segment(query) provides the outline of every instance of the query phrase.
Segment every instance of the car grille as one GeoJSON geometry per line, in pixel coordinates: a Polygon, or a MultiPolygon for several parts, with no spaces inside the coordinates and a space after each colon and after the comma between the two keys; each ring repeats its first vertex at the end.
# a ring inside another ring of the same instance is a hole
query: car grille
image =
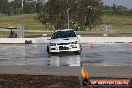
{"type": "Polygon", "coordinates": [[[71,43],[59,43],[56,45],[69,45],[71,43]]]}
{"type": "Polygon", "coordinates": [[[69,47],[67,47],[59,46],[59,50],[69,50],[69,47]]]}

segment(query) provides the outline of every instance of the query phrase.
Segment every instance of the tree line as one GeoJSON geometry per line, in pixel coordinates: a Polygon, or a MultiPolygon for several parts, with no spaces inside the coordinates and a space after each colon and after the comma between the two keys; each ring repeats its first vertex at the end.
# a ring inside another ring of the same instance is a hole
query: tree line
{"type": "Polygon", "coordinates": [[[122,5],[118,5],[114,4],[111,6],[103,5],[102,11],[102,15],[113,16],[117,15],[122,16],[128,16],[132,17],[132,9],[128,9],[128,8],[122,5]]]}
{"type": "Polygon", "coordinates": [[[57,28],[55,29],[63,28],[67,28],[68,20],[69,19],[70,28],[74,28],[78,30],[79,29],[86,30],[84,29],[88,28],[91,30],[101,19],[100,17],[101,13],[101,9],[102,1],[100,0],[49,0],[46,2],[45,3],[41,2],[26,2],[26,0],[24,0],[24,5],[22,9],[22,0],[15,0],[11,2],[8,2],[8,0],[0,0],[0,15],[9,15],[27,14],[36,13],[39,15],[36,17],[46,28],[50,29],[57,28]],[[66,17],[69,15],[69,18],[66,17]]]}
{"type": "Polygon", "coordinates": [[[42,11],[39,11],[37,19],[48,29],[59,29],[68,28],[68,18],[69,20],[70,28],[72,28],[76,30],[85,30],[89,29],[91,31],[97,24],[101,24],[102,21],[101,16],[106,15],[112,16],[113,15],[128,16],[132,16],[132,10],[129,9],[121,5],[117,5],[113,4],[113,6],[107,6],[103,4],[102,0],[48,0],[48,2],[47,2],[43,5],[43,9],[40,10],[42,11]],[[68,13],[69,11],[69,14],[68,13]],[[69,19],[68,17],[69,16],[69,19]]]}
{"type": "Polygon", "coordinates": [[[103,4],[102,0],[49,0],[46,2],[45,3],[41,2],[27,2],[27,0],[24,0],[23,4],[24,4],[22,9],[22,0],[15,0],[11,2],[8,2],[8,0],[0,0],[0,15],[5,15],[12,16],[10,15],[28,14],[32,14],[37,13],[36,20],[38,20],[48,29],[55,29],[68,28],[68,26],[76,30],[85,30],[89,29],[90,31],[98,24],[100,24],[102,19],[101,18],[102,15],[115,15],[128,16],[132,16],[132,10],[129,9],[121,5],[118,6],[118,5],[113,4],[113,6],[108,6],[103,4]],[[69,26],[68,24],[69,22],[69,26]]]}
{"type": "Polygon", "coordinates": [[[23,5],[23,9],[22,6],[22,0],[15,0],[11,2],[8,2],[8,0],[0,0],[0,14],[3,15],[9,15],[7,16],[22,14],[30,14],[35,13],[40,11],[38,11],[39,9],[39,5],[43,3],[40,2],[27,2],[27,0],[24,0],[23,5]]]}
{"type": "Polygon", "coordinates": [[[90,32],[94,26],[98,23],[100,23],[101,19],[101,13],[102,1],[100,0],[48,0],[44,5],[42,10],[38,13],[38,18],[37,18],[47,29],[47,27],[51,27],[52,30],[52,28],[59,29],[68,28],[68,24],[69,22],[69,27],[74,29],[77,30],[87,30],[85,29],[89,28],[90,32]]]}

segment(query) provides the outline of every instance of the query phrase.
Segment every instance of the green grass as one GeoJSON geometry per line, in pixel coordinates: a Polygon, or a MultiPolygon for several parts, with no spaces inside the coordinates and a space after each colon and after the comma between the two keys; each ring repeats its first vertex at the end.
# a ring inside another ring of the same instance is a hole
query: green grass
{"type": "Polygon", "coordinates": [[[102,23],[106,24],[119,25],[132,25],[132,18],[131,17],[117,16],[102,16],[102,23]]]}
{"type": "Polygon", "coordinates": [[[102,16],[102,24],[105,24],[112,25],[113,32],[116,33],[132,33],[132,17],[122,16],[102,16]]]}
{"type": "Polygon", "coordinates": [[[43,30],[44,29],[43,25],[36,20],[35,19],[36,14],[28,14],[30,15],[26,15],[14,16],[4,16],[0,17],[0,26],[7,28],[7,27],[11,25],[16,26],[19,24],[23,24],[25,26],[25,30],[43,30]]]}
{"type": "MultiPolygon", "coordinates": [[[[11,25],[12,26],[17,26],[19,24],[23,24],[25,28],[25,30],[47,30],[44,27],[39,21],[35,20],[35,18],[36,14],[24,14],[26,15],[12,16],[1,16],[0,19],[0,27],[2,27],[6,28],[11,25]]],[[[102,24],[105,24],[112,25],[113,34],[114,33],[132,33],[132,17],[118,16],[102,16],[102,24]]],[[[86,35],[90,33],[93,34],[99,33],[103,33],[104,32],[100,30],[100,26],[99,24],[95,30],[94,28],[92,32],[89,31],[85,32],[81,32],[78,34],[86,35]]],[[[31,34],[44,34],[42,33],[24,33],[28,35],[31,34]]],[[[2,33],[4,32],[0,32],[0,35],[4,34],[2,33]]],[[[6,32],[8,33],[4,33],[8,35],[10,33],[6,32]]],[[[51,34],[50,32],[49,34],[51,34]]]]}
{"type": "MultiPolygon", "coordinates": [[[[43,34],[47,34],[47,36],[51,36],[52,32],[24,32],[24,35],[27,36],[39,36],[37,35],[42,36],[43,34]]],[[[0,32],[0,37],[2,38],[3,37],[7,37],[5,38],[9,37],[10,33],[10,31],[5,31],[7,32],[1,31],[0,32]]],[[[16,32],[15,31],[15,33],[16,33],[16,32]]]]}

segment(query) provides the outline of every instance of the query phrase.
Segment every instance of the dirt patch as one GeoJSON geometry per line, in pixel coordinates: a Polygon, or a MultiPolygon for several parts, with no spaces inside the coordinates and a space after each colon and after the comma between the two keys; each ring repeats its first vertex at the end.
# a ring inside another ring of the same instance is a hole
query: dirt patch
{"type": "Polygon", "coordinates": [[[0,77],[0,88],[80,88],[78,77],[74,77],[58,76],[44,76],[38,75],[40,76],[35,75],[37,76],[33,75],[8,75],[10,74],[6,75],[8,74],[4,75],[6,74],[1,74],[0,77]]]}
{"type": "Polygon", "coordinates": [[[18,74],[20,75],[12,74],[0,74],[0,88],[130,88],[128,87],[84,87],[80,85],[80,82],[78,77],[70,76],[50,76],[46,75],[48,76],[44,75],[22,75],[18,74]]]}

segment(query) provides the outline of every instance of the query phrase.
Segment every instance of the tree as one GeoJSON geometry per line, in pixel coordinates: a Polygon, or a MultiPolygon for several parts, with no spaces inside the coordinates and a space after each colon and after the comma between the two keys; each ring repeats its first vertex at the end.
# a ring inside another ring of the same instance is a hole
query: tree
{"type": "Polygon", "coordinates": [[[36,8],[36,2],[28,2],[24,1],[24,4],[23,13],[32,14],[30,13],[35,13],[36,11],[35,12],[36,8]]]}
{"type": "Polygon", "coordinates": [[[7,14],[8,14],[9,8],[8,10],[9,5],[8,0],[0,0],[0,13],[4,15],[7,14]]]}
{"type": "Polygon", "coordinates": [[[14,14],[22,14],[22,11],[21,2],[22,4],[21,0],[15,0],[10,3],[10,4],[14,10],[14,14]]]}
{"type": "Polygon", "coordinates": [[[66,8],[64,4],[65,0],[53,0],[55,1],[51,0],[48,0],[48,2],[44,4],[43,10],[39,12],[41,13],[38,15],[38,17],[39,21],[43,24],[45,25],[48,24],[53,25],[56,29],[61,28],[65,28],[66,20],[66,8]]]}
{"type": "Polygon", "coordinates": [[[42,2],[38,2],[37,4],[36,2],[36,13],[41,13],[41,12],[43,9],[43,3],[42,2]]]}
{"type": "Polygon", "coordinates": [[[42,11],[40,11],[38,16],[38,20],[44,24],[44,25],[48,23],[52,25],[57,29],[66,28],[67,26],[67,14],[68,12],[66,11],[70,11],[69,12],[70,17],[69,15],[70,22],[69,20],[70,25],[70,29],[71,27],[76,28],[80,27],[80,28],[85,30],[87,27],[91,30],[97,23],[100,18],[101,12],[100,7],[101,9],[102,1],[100,0],[48,0],[44,5],[42,11]],[[43,21],[44,20],[46,21],[43,21]]]}
{"type": "Polygon", "coordinates": [[[97,23],[101,18],[100,19],[101,14],[101,10],[102,2],[101,0],[80,0],[79,4],[80,3],[79,13],[78,16],[79,14],[78,18],[80,19],[80,25],[84,27],[85,30],[86,28],[87,26],[90,30],[90,32],[92,28],[95,27],[95,26],[97,23]]]}
{"type": "Polygon", "coordinates": [[[24,0],[23,4],[24,2],[24,6],[22,9],[22,0],[15,0],[10,3],[10,8],[11,8],[15,9],[13,11],[14,14],[26,14],[24,13],[29,14],[37,12],[35,11],[36,9],[36,2],[26,2],[26,0],[24,0]]]}

